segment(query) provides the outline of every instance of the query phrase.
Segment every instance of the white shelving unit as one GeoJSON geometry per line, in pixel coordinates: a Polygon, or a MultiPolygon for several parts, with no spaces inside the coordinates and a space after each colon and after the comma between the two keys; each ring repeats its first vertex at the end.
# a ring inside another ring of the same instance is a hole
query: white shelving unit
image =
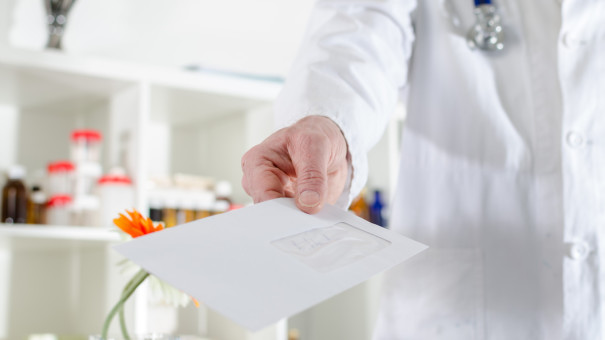
{"type": "MultiPolygon", "coordinates": [[[[273,129],[272,104],[282,85],[278,83],[223,75],[162,68],[107,60],[55,51],[23,51],[0,45],[0,170],[16,162],[30,170],[43,169],[49,161],[69,158],[69,133],[76,128],[93,128],[103,133],[102,164],[105,171],[117,164],[124,166],[133,179],[136,192],[136,206],[141,211],[147,211],[146,183],[149,176],[174,174],[178,172],[204,175],[231,181],[234,185],[234,199],[242,203],[249,200],[239,185],[241,179],[240,158],[245,151],[269,135],[273,129]]],[[[85,335],[99,332],[104,317],[115,302],[128,278],[121,275],[116,264],[120,259],[109,247],[120,239],[108,226],[94,227],[9,225],[0,224],[0,339],[22,339],[33,333],[52,333],[68,335],[85,335]]],[[[135,333],[155,331],[202,335],[219,340],[279,340],[285,327],[283,323],[255,334],[251,334],[217,314],[202,308],[176,309],[149,303],[143,286],[141,292],[127,307],[127,320],[135,333]]],[[[296,317],[293,324],[301,329],[303,338],[329,338],[366,339],[370,333],[375,312],[377,283],[360,286],[296,317]],[[334,312],[343,314],[336,324],[325,324],[327,319],[335,320],[334,312]]],[[[370,185],[389,191],[396,168],[397,129],[391,128],[369,160],[387,160],[371,170],[370,185]]]]}
{"type": "MultiPolygon", "coordinates": [[[[280,83],[125,63],[54,51],[26,51],[0,46],[0,170],[16,162],[30,170],[44,169],[49,161],[69,158],[69,133],[76,128],[93,128],[103,133],[102,165],[105,171],[115,164],[125,165],[135,184],[137,208],[146,212],[147,202],[146,182],[149,175],[167,175],[178,172],[204,175],[240,183],[239,157],[248,148],[272,131],[271,103],[280,89],[280,83]],[[255,129],[250,129],[250,120],[255,121],[255,129]]],[[[0,225],[0,301],[0,339],[20,339],[34,333],[51,333],[67,335],[85,335],[99,332],[104,316],[115,302],[127,278],[119,274],[118,257],[109,247],[120,239],[109,227],[0,225]]],[[[261,339],[263,335],[250,335],[242,329],[205,309],[176,309],[148,302],[143,286],[141,292],[127,308],[129,322],[134,333],[158,331],[186,334],[205,334],[216,339],[261,339]]],[[[242,190],[235,186],[234,198],[240,202],[246,199],[242,190]]]]}

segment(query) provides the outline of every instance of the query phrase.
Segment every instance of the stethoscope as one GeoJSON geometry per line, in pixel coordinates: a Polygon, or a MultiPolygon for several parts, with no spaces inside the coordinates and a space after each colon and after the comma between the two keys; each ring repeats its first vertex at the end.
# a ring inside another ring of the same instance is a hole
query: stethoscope
{"type": "Polygon", "coordinates": [[[467,40],[469,47],[473,50],[477,48],[486,51],[498,51],[504,49],[503,38],[504,38],[499,16],[491,0],[474,0],[474,13],[476,17],[476,21],[467,34],[467,40]]]}

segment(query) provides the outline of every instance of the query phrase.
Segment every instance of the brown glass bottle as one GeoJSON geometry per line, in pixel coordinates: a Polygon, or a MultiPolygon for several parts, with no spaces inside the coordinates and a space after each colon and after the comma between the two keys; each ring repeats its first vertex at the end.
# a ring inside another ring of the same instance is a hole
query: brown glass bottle
{"type": "Polygon", "coordinates": [[[4,185],[2,193],[2,219],[0,222],[5,223],[25,223],[27,216],[26,212],[27,202],[27,195],[25,187],[22,181],[25,172],[23,168],[18,166],[14,166],[9,169],[8,180],[6,184],[4,185]]]}
{"type": "Polygon", "coordinates": [[[361,192],[353,201],[349,209],[353,212],[358,216],[368,221],[370,221],[370,211],[369,206],[365,198],[366,194],[366,189],[364,188],[361,192]]]}
{"type": "Polygon", "coordinates": [[[27,211],[27,224],[46,224],[46,197],[39,186],[33,186],[31,191],[29,195],[27,211]]]}

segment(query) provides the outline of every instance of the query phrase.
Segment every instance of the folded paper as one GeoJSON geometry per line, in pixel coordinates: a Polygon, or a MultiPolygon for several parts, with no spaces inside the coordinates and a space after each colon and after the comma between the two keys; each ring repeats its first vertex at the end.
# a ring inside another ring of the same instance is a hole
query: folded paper
{"type": "Polygon", "coordinates": [[[129,242],[115,246],[117,251],[154,275],[189,294],[213,309],[243,326],[254,331],[293,315],[367,280],[376,274],[395,266],[426,248],[426,246],[396,233],[370,223],[350,213],[329,205],[317,214],[311,215],[301,212],[288,197],[265,202],[230,212],[206,218],[137,238],[129,242]]]}

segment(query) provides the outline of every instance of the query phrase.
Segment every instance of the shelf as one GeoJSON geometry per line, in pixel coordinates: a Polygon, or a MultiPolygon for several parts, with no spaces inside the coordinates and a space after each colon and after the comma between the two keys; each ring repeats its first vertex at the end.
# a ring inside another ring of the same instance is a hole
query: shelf
{"type": "Polygon", "coordinates": [[[200,92],[196,90],[178,88],[158,85],[151,86],[150,106],[151,118],[153,122],[168,124],[172,126],[192,126],[219,118],[232,118],[233,114],[242,113],[258,107],[269,105],[269,101],[256,98],[229,95],[204,92],[200,92]]]}
{"type": "Polygon", "coordinates": [[[69,226],[33,225],[25,224],[0,224],[0,247],[9,247],[13,249],[33,249],[40,250],[60,248],[58,249],[65,249],[73,247],[105,246],[112,243],[120,241],[120,237],[115,228],[95,227],[69,226]]]}
{"type": "Polygon", "coordinates": [[[106,97],[129,85],[142,83],[160,87],[170,88],[264,101],[271,101],[276,97],[282,85],[278,82],[253,79],[225,74],[196,71],[130,63],[104,59],[58,51],[31,51],[0,46],[0,104],[22,106],[40,105],[51,102],[60,102],[75,98],[84,101],[106,97]]]}
{"type": "Polygon", "coordinates": [[[0,224],[0,237],[14,237],[29,238],[52,239],[70,240],[91,241],[103,241],[105,242],[120,241],[119,235],[115,228],[97,227],[69,226],[36,225],[30,224],[0,224]]]}

